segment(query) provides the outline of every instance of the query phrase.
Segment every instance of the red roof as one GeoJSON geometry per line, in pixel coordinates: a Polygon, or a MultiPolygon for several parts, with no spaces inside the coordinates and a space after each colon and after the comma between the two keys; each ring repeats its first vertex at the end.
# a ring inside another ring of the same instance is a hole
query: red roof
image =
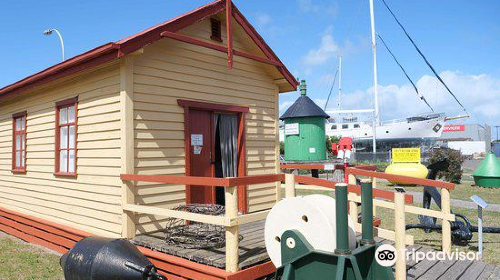
{"type": "MultiPolygon", "coordinates": [[[[33,88],[99,65],[108,62],[118,59],[162,38],[161,33],[165,31],[175,32],[179,30],[220,12],[225,9],[225,0],[217,0],[193,10],[187,13],[147,29],[143,31],[115,42],[107,43],[81,54],[64,61],[0,89],[0,101],[17,94],[24,92],[33,88]]],[[[233,4],[233,9],[235,13],[243,19],[250,31],[258,38],[260,45],[278,61],[281,61],[262,38],[233,4]]],[[[278,69],[295,90],[298,83],[286,67],[278,65],[278,69]]]]}

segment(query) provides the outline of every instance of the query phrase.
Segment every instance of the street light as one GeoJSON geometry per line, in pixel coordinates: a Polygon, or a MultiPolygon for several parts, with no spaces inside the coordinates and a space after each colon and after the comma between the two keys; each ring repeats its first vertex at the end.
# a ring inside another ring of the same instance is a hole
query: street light
{"type": "Polygon", "coordinates": [[[44,35],[50,35],[54,32],[56,32],[60,40],[62,51],[62,59],[64,62],[65,58],[65,53],[64,42],[62,36],[58,30],[56,29],[48,29],[44,31],[44,35]]]}

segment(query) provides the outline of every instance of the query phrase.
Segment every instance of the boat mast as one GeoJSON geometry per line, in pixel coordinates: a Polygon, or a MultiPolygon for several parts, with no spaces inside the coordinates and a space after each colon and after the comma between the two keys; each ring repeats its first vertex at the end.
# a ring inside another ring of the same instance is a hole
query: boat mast
{"type": "MultiPolygon", "coordinates": [[[[341,109],[341,100],[342,82],[342,58],[343,57],[339,56],[339,65],[338,67],[339,75],[338,93],[338,97],[337,108],[339,112],[341,109]]],[[[340,120],[340,113],[339,115],[339,122],[340,120]]]]}
{"type": "Polygon", "coordinates": [[[373,133],[373,153],[376,153],[376,128],[379,124],[379,115],[378,96],[378,92],[377,69],[377,59],[375,29],[374,11],[374,7],[373,0],[369,0],[370,10],[371,34],[372,47],[373,57],[373,68],[374,90],[374,110],[373,133]]]}

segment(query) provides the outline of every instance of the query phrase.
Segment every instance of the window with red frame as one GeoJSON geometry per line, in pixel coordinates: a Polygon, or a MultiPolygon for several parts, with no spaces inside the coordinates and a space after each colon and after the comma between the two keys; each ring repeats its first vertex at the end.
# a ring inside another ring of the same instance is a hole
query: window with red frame
{"type": "Polygon", "coordinates": [[[76,175],[76,144],[77,122],[77,98],[71,98],[73,99],[66,100],[56,103],[56,151],[55,169],[56,175],[76,175]]]}
{"type": "Polygon", "coordinates": [[[26,170],[26,112],[21,112],[12,116],[13,122],[13,144],[12,167],[12,172],[25,172],[26,170]]]}

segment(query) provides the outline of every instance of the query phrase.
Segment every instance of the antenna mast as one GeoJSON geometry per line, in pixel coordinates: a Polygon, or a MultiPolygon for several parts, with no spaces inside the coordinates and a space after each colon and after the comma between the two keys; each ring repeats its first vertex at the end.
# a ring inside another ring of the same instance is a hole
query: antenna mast
{"type": "Polygon", "coordinates": [[[372,47],[373,57],[373,68],[374,90],[374,110],[373,133],[373,153],[376,154],[376,128],[379,124],[379,116],[378,93],[377,69],[377,60],[376,43],[375,30],[374,7],[373,0],[369,0],[370,10],[371,34],[372,47]]]}

